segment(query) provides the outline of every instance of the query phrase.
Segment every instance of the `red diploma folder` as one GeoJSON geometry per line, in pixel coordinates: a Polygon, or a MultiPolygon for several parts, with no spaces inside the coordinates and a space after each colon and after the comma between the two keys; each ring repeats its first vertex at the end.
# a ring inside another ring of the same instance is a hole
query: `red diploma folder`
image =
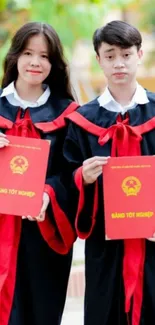
{"type": "Polygon", "coordinates": [[[104,200],[105,222],[105,233],[109,239],[145,238],[152,237],[153,233],[155,233],[155,156],[139,156],[137,157],[122,157],[110,158],[107,165],[103,166],[103,184],[104,200]]]}
{"type": "Polygon", "coordinates": [[[9,146],[0,149],[0,214],[7,214],[23,216],[31,215],[32,216],[37,216],[40,212],[42,204],[42,198],[44,189],[46,172],[50,145],[48,141],[45,140],[28,138],[13,136],[7,136],[10,142],[9,146]]]}

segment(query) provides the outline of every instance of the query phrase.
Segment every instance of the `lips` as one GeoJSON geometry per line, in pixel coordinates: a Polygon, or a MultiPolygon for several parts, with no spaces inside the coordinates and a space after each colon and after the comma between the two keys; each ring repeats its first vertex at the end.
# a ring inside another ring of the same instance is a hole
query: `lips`
{"type": "Polygon", "coordinates": [[[125,76],[126,74],[127,73],[119,72],[117,73],[112,74],[115,76],[125,76]]]}
{"type": "Polygon", "coordinates": [[[32,70],[28,70],[26,71],[34,74],[41,74],[41,71],[32,70]]]}

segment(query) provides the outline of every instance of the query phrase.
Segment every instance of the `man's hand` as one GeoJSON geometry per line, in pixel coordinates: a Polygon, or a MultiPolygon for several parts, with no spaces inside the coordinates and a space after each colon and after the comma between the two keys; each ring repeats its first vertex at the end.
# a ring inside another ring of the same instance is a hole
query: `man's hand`
{"type": "Polygon", "coordinates": [[[28,219],[30,221],[34,221],[41,222],[45,220],[45,215],[48,205],[50,201],[49,195],[48,194],[44,192],[43,195],[43,202],[41,210],[39,215],[35,217],[29,216],[30,215],[26,216],[22,216],[22,219],[28,219]]]}
{"type": "Polygon", "coordinates": [[[94,183],[97,180],[98,176],[102,174],[102,167],[107,164],[108,160],[111,157],[104,157],[97,156],[90,158],[84,161],[83,164],[82,173],[85,186],[86,185],[94,183]]]}

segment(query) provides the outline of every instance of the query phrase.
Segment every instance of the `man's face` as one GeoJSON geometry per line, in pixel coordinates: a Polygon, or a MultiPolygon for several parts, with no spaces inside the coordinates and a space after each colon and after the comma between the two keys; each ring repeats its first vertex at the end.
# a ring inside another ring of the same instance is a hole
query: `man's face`
{"type": "Polygon", "coordinates": [[[123,49],[119,47],[114,45],[110,45],[106,43],[102,43],[99,49],[99,55],[97,55],[97,59],[108,81],[109,86],[110,85],[123,85],[127,84],[127,85],[136,80],[136,78],[137,68],[143,53],[141,49],[138,51],[135,45],[129,48],[125,49],[123,49]]]}

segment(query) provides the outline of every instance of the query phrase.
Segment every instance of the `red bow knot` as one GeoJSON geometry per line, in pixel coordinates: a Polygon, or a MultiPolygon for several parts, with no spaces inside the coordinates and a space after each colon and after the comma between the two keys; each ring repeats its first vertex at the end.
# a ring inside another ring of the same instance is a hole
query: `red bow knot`
{"type": "Polygon", "coordinates": [[[140,142],[142,138],[141,134],[133,127],[128,124],[129,120],[127,117],[124,121],[117,120],[116,124],[113,125],[108,128],[103,130],[99,138],[98,143],[103,146],[106,143],[111,139],[113,140],[112,145],[111,156],[116,156],[135,155],[139,155],[140,153],[140,142]]]}

